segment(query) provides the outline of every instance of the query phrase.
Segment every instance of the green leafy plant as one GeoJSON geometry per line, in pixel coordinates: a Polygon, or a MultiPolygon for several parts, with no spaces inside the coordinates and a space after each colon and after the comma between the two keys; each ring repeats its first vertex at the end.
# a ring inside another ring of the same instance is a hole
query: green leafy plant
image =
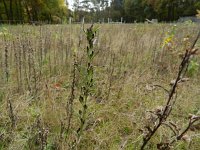
{"type": "Polygon", "coordinates": [[[96,34],[98,30],[98,28],[95,28],[92,24],[85,32],[84,30],[87,40],[88,44],[86,50],[87,57],[86,60],[86,68],[82,71],[86,73],[83,74],[83,79],[84,81],[82,86],[81,87],[80,92],[79,101],[82,107],[79,111],[79,117],[80,123],[79,127],[77,131],[77,138],[73,146],[73,147],[77,147],[80,142],[82,134],[83,134],[84,128],[85,127],[87,118],[88,102],[89,97],[91,96],[93,92],[94,78],[94,71],[93,60],[95,56],[94,45],[96,41],[96,34]]]}
{"type": "Polygon", "coordinates": [[[197,75],[197,73],[199,70],[199,64],[197,60],[193,59],[192,59],[189,64],[188,69],[188,75],[190,76],[194,76],[196,73],[197,75]]]}

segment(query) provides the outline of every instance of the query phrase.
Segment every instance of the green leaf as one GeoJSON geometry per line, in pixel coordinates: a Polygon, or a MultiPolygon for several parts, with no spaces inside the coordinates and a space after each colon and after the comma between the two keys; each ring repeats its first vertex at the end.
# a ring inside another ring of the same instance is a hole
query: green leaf
{"type": "Polygon", "coordinates": [[[82,111],[80,109],[79,111],[79,115],[82,115],[82,111]]]}
{"type": "Polygon", "coordinates": [[[194,76],[196,73],[197,75],[197,73],[199,69],[199,63],[195,60],[191,60],[188,67],[188,75],[190,76],[194,76]]]}
{"type": "Polygon", "coordinates": [[[81,103],[83,103],[84,99],[82,95],[79,97],[80,104],[81,103]]]}

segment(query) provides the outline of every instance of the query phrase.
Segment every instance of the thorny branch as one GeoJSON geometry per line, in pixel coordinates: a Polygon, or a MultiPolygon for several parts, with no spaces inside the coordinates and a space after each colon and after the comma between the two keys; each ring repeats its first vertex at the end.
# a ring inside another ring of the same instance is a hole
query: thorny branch
{"type": "MultiPolygon", "coordinates": [[[[199,120],[200,120],[200,116],[194,116],[194,115],[190,118],[187,128],[179,135],[178,135],[176,139],[179,140],[183,139],[182,138],[191,127],[193,124],[199,120]]],[[[172,141],[172,143],[173,143],[173,142],[172,141]]]]}
{"type": "MultiPolygon", "coordinates": [[[[182,59],[176,79],[170,91],[169,90],[169,94],[166,105],[164,106],[164,110],[163,110],[161,115],[157,117],[159,118],[158,123],[154,125],[153,129],[147,131],[149,132],[144,136],[143,141],[143,143],[141,147],[141,150],[143,150],[148,143],[154,135],[159,128],[167,119],[171,113],[172,110],[175,102],[175,100],[173,99],[176,94],[176,90],[178,86],[179,81],[184,77],[185,73],[184,71],[187,71],[188,66],[190,59],[192,55],[195,55],[198,50],[199,49],[194,49],[195,46],[200,36],[200,30],[196,38],[190,48],[186,50],[183,58],[182,59]]],[[[192,124],[195,122],[191,121],[190,122],[188,126],[184,132],[177,137],[177,140],[181,138],[189,129],[191,125],[192,124]]]]}

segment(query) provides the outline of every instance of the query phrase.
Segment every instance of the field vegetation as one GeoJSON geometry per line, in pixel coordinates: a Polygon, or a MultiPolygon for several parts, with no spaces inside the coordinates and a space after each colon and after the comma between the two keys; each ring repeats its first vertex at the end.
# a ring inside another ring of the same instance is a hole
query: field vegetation
{"type": "MultiPolygon", "coordinates": [[[[199,120],[200,110],[200,82],[199,57],[192,45],[196,39],[199,29],[197,25],[190,22],[179,24],[104,24],[96,25],[92,28],[88,25],[44,25],[40,26],[20,25],[1,25],[0,30],[0,149],[19,150],[25,149],[38,150],[65,150],[69,149],[88,150],[135,150],[140,149],[155,122],[159,112],[161,113],[168,99],[168,94],[175,84],[177,75],[180,71],[180,65],[186,54],[191,54],[186,63],[186,70],[179,79],[172,96],[175,100],[169,116],[147,143],[145,149],[185,149],[198,150],[200,146],[200,124],[199,120]],[[190,125],[186,133],[184,131],[195,118],[195,123],[190,125]]],[[[196,41],[194,48],[200,48],[200,42],[196,41]]]]}

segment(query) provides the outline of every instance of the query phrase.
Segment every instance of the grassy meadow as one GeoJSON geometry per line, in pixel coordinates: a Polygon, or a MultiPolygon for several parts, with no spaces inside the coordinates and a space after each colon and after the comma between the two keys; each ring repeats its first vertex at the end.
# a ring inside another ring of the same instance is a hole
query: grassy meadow
{"type": "MultiPolygon", "coordinates": [[[[82,29],[81,25],[44,25],[40,26],[22,25],[12,25],[14,26],[0,25],[0,150],[64,150],[73,149],[72,146],[77,137],[77,130],[80,125],[79,117],[81,106],[79,98],[81,86],[83,85],[84,70],[87,60],[86,52],[87,42],[86,36],[82,29]],[[72,84],[74,84],[74,99],[71,107],[73,110],[71,116],[68,115],[68,110],[69,100],[71,96],[72,84]],[[69,117],[71,118],[69,130],[67,127],[69,124],[69,117]]],[[[166,104],[167,92],[161,88],[171,89],[170,83],[175,79],[181,62],[181,54],[190,47],[198,32],[198,25],[189,23],[182,24],[104,24],[96,25],[98,28],[94,45],[94,50],[95,56],[93,61],[94,69],[94,83],[93,88],[87,102],[87,109],[84,127],[77,145],[75,149],[82,150],[135,150],[140,149],[146,125],[151,124],[151,112],[166,104]]],[[[189,81],[182,83],[177,87],[176,98],[176,102],[168,121],[173,123],[180,132],[187,127],[189,114],[200,115],[200,71],[198,65],[200,63],[199,56],[193,57],[186,76],[189,81]]],[[[193,128],[189,130],[182,140],[173,143],[171,149],[180,150],[196,150],[200,149],[200,122],[196,122],[193,128]]],[[[161,126],[145,148],[151,150],[157,149],[157,144],[163,141],[168,141],[174,133],[166,126],[161,126]]],[[[198,41],[196,47],[200,47],[200,41],[198,41]]],[[[85,25],[86,29],[90,25],[85,25]]]]}

